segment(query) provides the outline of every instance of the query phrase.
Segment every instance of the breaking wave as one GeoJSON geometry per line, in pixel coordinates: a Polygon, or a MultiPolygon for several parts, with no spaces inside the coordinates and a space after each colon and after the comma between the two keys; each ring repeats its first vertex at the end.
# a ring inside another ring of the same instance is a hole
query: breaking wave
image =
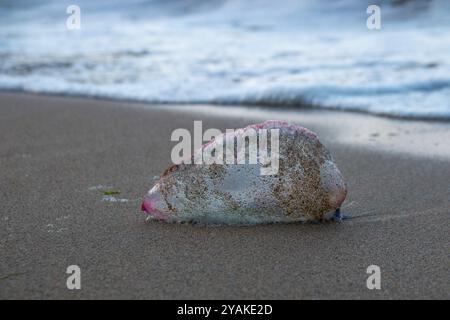
{"type": "Polygon", "coordinates": [[[366,26],[368,1],[347,0],[335,1],[209,0],[164,0],[100,1],[78,0],[81,11],[81,30],[69,31],[66,27],[68,1],[37,2],[22,0],[0,2],[0,88],[14,90],[124,99],[162,103],[203,103],[259,105],[345,109],[402,117],[450,119],[450,2],[446,1],[397,1],[381,1],[382,29],[369,31],[366,26]]]}

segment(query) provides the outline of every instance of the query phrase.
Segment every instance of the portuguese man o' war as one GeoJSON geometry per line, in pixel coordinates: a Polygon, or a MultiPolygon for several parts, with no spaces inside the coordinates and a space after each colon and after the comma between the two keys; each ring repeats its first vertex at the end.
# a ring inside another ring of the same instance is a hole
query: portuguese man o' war
{"type": "Polygon", "coordinates": [[[347,195],[346,184],[330,153],[322,144],[315,133],[298,125],[282,121],[269,120],[263,123],[253,125],[217,136],[194,153],[191,160],[201,154],[217,154],[217,150],[224,151],[232,145],[234,162],[227,160],[222,163],[203,164],[193,161],[187,161],[168,167],[153,187],[144,198],[141,209],[148,214],[150,219],[172,222],[190,222],[210,224],[246,225],[250,224],[322,221],[334,219],[347,195]],[[240,154],[245,154],[245,160],[255,156],[255,148],[252,152],[251,141],[258,141],[259,147],[265,146],[270,157],[260,152],[261,148],[256,151],[257,162],[241,164],[238,160],[240,154]],[[275,174],[261,174],[262,169],[272,167],[275,153],[277,153],[277,169],[275,174]],[[272,138],[276,135],[277,141],[269,138],[270,144],[261,139],[262,133],[266,136],[269,131],[272,138]],[[248,143],[233,143],[243,138],[248,143]]]}

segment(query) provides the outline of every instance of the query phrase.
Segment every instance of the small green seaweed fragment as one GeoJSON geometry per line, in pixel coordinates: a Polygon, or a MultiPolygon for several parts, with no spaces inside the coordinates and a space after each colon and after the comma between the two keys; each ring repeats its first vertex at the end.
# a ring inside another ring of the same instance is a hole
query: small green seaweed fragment
{"type": "Polygon", "coordinates": [[[102,191],[103,195],[107,196],[111,196],[120,194],[120,191],[112,190],[104,190],[106,191],[102,191]]]}

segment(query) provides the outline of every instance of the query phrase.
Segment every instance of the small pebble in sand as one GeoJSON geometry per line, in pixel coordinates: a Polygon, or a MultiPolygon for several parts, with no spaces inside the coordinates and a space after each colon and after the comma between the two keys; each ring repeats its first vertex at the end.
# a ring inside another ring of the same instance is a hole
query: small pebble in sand
{"type": "Polygon", "coordinates": [[[117,197],[106,195],[108,196],[104,196],[102,199],[103,202],[113,202],[124,203],[130,201],[127,199],[115,198],[117,197]]]}

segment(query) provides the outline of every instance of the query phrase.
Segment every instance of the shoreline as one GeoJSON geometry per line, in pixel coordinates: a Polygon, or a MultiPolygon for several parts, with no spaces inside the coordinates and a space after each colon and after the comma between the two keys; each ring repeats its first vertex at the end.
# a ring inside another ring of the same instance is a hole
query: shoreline
{"type": "Polygon", "coordinates": [[[0,213],[0,248],[3,257],[0,261],[0,299],[54,298],[61,299],[97,298],[202,299],[309,299],[352,298],[398,299],[403,298],[448,299],[448,226],[445,222],[450,204],[450,162],[447,139],[450,134],[450,123],[395,120],[337,111],[309,110],[288,111],[247,109],[210,106],[155,106],[143,103],[0,92],[0,133],[4,140],[0,147],[0,213]],[[160,174],[170,163],[170,133],[177,128],[191,129],[194,120],[203,120],[205,128],[238,128],[276,115],[280,118],[298,122],[316,132],[333,155],[348,184],[349,193],[342,211],[353,218],[340,223],[263,225],[247,227],[204,227],[153,222],[147,223],[139,208],[142,197],[152,185],[152,177],[160,174]],[[66,267],[75,264],[82,269],[82,291],[71,291],[66,289],[66,267]],[[380,266],[382,273],[382,290],[366,289],[367,267],[374,264],[380,266]],[[117,197],[125,201],[112,202],[104,200],[100,185],[121,192],[117,197]]]}
{"type": "Polygon", "coordinates": [[[179,112],[202,116],[211,114],[225,118],[229,120],[245,118],[261,122],[270,119],[288,119],[296,122],[306,127],[319,127],[321,131],[326,133],[326,138],[334,143],[379,150],[396,153],[400,155],[405,154],[429,158],[436,158],[450,161],[450,145],[445,142],[450,141],[450,121],[440,120],[398,118],[350,110],[337,110],[308,107],[300,108],[264,107],[239,105],[177,104],[155,104],[142,101],[108,99],[100,97],[71,96],[54,94],[19,92],[5,92],[0,90],[0,95],[15,95],[33,98],[51,98],[66,99],[83,102],[88,101],[92,103],[107,103],[111,106],[163,111],[175,113],[179,112]]]}
{"type": "Polygon", "coordinates": [[[292,104],[277,105],[270,103],[242,103],[242,104],[215,102],[171,102],[151,101],[127,98],[115,98],[99,95],[98,96],[92,95],[64,93],[50,92],[35,92],[18,89],[14,89],[0,88],[0,94],[12,94],[51,97],[55,97],[73,99],[81,99],[101,101],[105,101],[115,103],[126,103],[136,105],[151,106],[155,108],[202,106],[202,107],[235,108],[243,110],[257,110],[279,112],[277,111],[288,112],[317,111],[332,112],[343,112],[348,114],[363,115],[392,120],[428,122],[431,123],[450,123],[450,116],[440,117],[435,116],[425,117],[401,115],[397,115],[389,113],[375,112],[371,112],[356,108],[341,108],[337,106],[333,107],[322,106],[307,102],[302,105],[292,104]]]}

